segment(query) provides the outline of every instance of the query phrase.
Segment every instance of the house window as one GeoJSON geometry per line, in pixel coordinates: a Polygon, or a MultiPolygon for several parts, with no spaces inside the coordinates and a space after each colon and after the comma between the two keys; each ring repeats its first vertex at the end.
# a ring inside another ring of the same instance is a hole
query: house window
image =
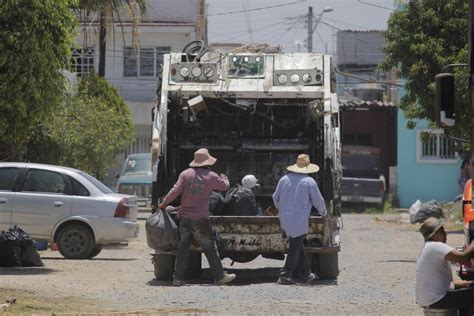
{"type": "Polygon", "coordinates": [[[442,131],[435,131],[434,133],[430,130],[417,130],[417,162],[432,162],[441,163],[445,162],[452,163],[457,163],[457,154],[455,150],[455,142],[449,139],[444,135],[442,131]],[[422,132],[433,133],[432,137],[429,140],[425,141],[422,140],[422,132]]]}
{"type": "Polygon", "coordinates": [[[87,48],[83,49],[81,48],[77,48],[72,50],[72,67],[78,76],[89,74],[94,68],[94,48],[87,48]]]}
{"type": "Polygon", "coordinates": [[[161,70],[161,66],[163,62],[163,55],[170,52],[170,47],[142,47],[138,49],[134,49],[131,47],[125,47],[124,50],[124,77],[157,77],[161,70]]]}

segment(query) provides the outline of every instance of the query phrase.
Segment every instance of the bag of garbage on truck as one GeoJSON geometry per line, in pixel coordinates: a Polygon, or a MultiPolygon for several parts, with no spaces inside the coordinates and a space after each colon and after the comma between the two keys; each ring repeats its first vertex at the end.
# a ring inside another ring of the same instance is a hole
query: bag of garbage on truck
{"type": "Polygon", "coordinates": [[[427,202],[423,203],[419,200],[418,200],[410,207],[409,211],[410,221],[412,224],[417,223],[423,223],[427,218],[432,217],[440,218],[444,216],[442,208],[438,204],[436,200],[431,200],[427,202]]]}
{"type": "Polygon", "coordinates": [[[150,248],[165,251],[173,250],[177,249],[178,243],[178,232],[177,225],[168,213],[159,209],[158,211],[150,215],[147,219],[145,227],[146,231],[147,243],[150,248]]]}

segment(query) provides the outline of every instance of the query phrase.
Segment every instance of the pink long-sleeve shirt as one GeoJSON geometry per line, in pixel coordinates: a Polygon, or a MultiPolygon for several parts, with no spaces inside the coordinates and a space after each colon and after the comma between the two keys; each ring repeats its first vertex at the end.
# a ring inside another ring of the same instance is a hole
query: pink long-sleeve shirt
{"type": "Polygon", "coordinates": [[[184,218],[199,219],[208,218],[209,200],[212,189],[222,191],[228,190],[229,186],[229,181],[226,175],[219,175],[205,168],[189,168],[180,173],[177,181],[165,197],[163,203],[167,205],[181,195],[181,205],[177,215],[184,218]]]}

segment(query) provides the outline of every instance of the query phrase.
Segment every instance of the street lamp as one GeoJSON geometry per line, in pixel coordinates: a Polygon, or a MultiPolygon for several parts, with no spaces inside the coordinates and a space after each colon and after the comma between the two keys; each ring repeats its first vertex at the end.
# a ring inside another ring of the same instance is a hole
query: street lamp
{"type": "Polygon", "coordinates": [[[308,52],[312,52],[313,48],[313,34],[322,17],[324,13],[332,12],[333,11],[333,7],[325,7],[318,15],[315,19],[314,23],[313,20],[313,8],[309,7],[307,23],[308,36],[307,41],[308,52]]]}

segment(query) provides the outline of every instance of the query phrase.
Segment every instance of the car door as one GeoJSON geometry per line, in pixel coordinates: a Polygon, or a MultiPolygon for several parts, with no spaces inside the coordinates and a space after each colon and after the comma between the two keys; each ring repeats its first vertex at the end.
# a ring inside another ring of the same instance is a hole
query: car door
{"type": "Polygon", "coordinates": [[[31,168],[26,171],[24,182],[16,194],[12,210],[12,223],[17,225],[35,238],[50,238],[54,227],[57,222],[66,217],[70,216],[72,205],[72,196],[69,195],[70,189],[69,183],[65,175],[59,172],[48,170],[31,168]]]}
{"type": "Polygon", "coordinates": [[[11,215],[12,207],[15,195],[14,189],[16,181],[19,177],[21,169],[16,167],[1,167],[0,170],[0,231],[7,230],[11,225],[11,215]]]}

